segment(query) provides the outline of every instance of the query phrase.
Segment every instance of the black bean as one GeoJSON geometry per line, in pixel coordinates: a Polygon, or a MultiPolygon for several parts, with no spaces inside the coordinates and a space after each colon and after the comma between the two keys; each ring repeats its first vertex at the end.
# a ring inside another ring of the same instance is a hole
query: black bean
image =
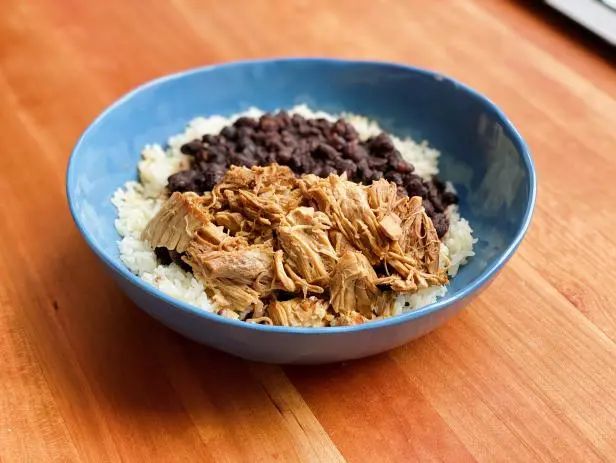
{"type": "MultiPolygon", "coordinates": [[[[383,176],[383,172],[379,170],[373,170],[370,180],[375,181],[376,181],[382,178],[383,176]]],[[[406,190],[403,189],[404,193],[402,194],[406,195],[406,190]]]]}
{"type": "Polygon", "coordinates": [[[348,141],[357,140],[358,138],[358,134],[354,127],[342,119],[338,119],[334,124],[332,130],[333,132],[342,136],[348,141]]]}
{"type": "Polygon", "coordinates": [[[277,158],[277,152],[273,151],[270,151],[266,153],[266,160],[265,164],[268,164],[275,163],[277,158]]]}
{"type": "Polygon", "coordinates": [[[172,175],[168,179],[168,189],[172,192],[179,191],[177,192],[197,191],[201,191],[204,177],[202,172],[195,170],[185,170],[172,175]]]}
{"type": "Polygon", "coordinates": [[[435,212],[434,208],[432,204],[429,200],[423,200],[422,203],[427,215],[431,217],[434,216],[435,212]]]}
{"type": "Polygon", "coordinates": [[[214,187],[222,178],[224,174],[217,171],[210,171],[203,174],[204,178],[202,185],[203,185],[202,191],[211,191],[214,187]]]}
{"type": "Polygon", "coordinates": [[[242,156],[242,157],[238,163],[238,165],[244,166],[249,168],[257,165],[258,164],[256,159],[254,158],[256,157],[246,156],[242,156]]]}
{"type": "Polygon", "coordinates": [[[168,249],[164,247],[157,247],[153,250],[157,258],[159,263],[162,265],[168,265],[172,263],[173,261],[171,257],[168,249]]]}
{"type": "Polygon", "coordinates": [[[389,161],[390,165],[395,165],[402,160],[402,156],[398,150],[392,150],[386,156],[389,161]]]}
{"type": "Polygon", "coordinates": [[[210,157],[209,152],[205,149],[201,151],[200,151],[194,155],[192,162],[193,164],[197,164],[197,165],[201,162],[206,162],[208,161],[210,157]]]}
{"type": "Polygon", "coordinates": [[[397,184],[399,186],[403,186],[403,179],[401,175],[397,172],[391,172],[389,175],[388,179],[393,182],[397,184]]]}
{"type": "Polygon", "coordinates": [[[302,124],[298,126],[298,133],[303,136],[307,137],[314,134],[311,127],[305,123],[302,123],[302,124]]]}
{"type": "Polygon", "coordinates": [[[218,141],[219,137],[215,136],[217,135],[208,134],[204,134],[202,138],[202,142],[208,144],[216,144],[218,141]]]}
{"type": "Polygon", "coordinates": [[[324,143],[320,143],[315,149],[312,153],[316,159],[334,159],[339,156],[339,153],[331,146],[324,143]]]}
{"type": "Polygon", "coordinates": [[[246,147],[255,145],[254,141],[248,136],[240,136],[238,139],[237,144],[236,142],[237,149],[242,150],[246,149],[246,147]]]}
{"type": "Polygon", "coordinates": [[[206,158],[209,164],[210,163],[214,162],[219,163],[225,163],[227,158],[229,154],[223,146],[219,145],[209,146],[207,150],[208,154],[206,158]]]}
{"type": "Polygon", "coordinates": [[[323,165],[319,174],[318,175],[322,177],[326,177],[332,174],[336,173],[336,169],[332,166],[328,165],[323,165]]]}
{"type": "Polygon", "coordinates": [[[203,149],[203,145],[201,141],[197,139],[194,140],[185,144],[181,146],[180,150],[183,154],[190,155],[194,155],[201,151],[203,149]]]}
{"type": "Polygon", "coordinates": [[[237,138],[241,139],[250,138],[255,132],[253,128],[249,126],[239,126],[237,130],[237,138]]]}
{"type": "Polygon", "coordinates": [[[179,267],[188,272],[192,273],[192,269],[190,265],[185,262],[181,257],[185,254],[183,253],[178,253],[177,251],[173,250],[169,250],[169,254],[172,261],[178,265],[179,267]]]}
{"type": "Polygon", "coordinates": [[[227,126],[222,129],[221,134],[223,136],[228,139],[233,140],[236,138],[237,134],[237,129],[233,126],[227,126]]]}
{"type": "Polygon", "coordinates": [[[447,191],[442,194],[441,200],[442,198],[442,201],[445,205],[456,204],[458,203],[458,198],[456,194],[452,192],[448,191],[447,191]]]}
{"type": "Polygon", "coordinates": [[[342,163],[343,167],[343,171],[346,172],[349,178],[353,178],[355,176],[359,169],[357,164],[353,162],[348,160],[344,160],[342,163]]]}
{"type": "Polygon", "coordinates": [[[350,159],[356,162],[359,162],[367,158],[368,158],[368,153],[365,148],[365,147],[354,141],[348,143],[343,150],[343,154],[350,159]]]}
{"type": "Polygon", "coordinates": [[[156,247],[154,250],[156,256],[160,264],[165,265],[169,265],[174,262],[184,270],[192,273],[192,269],[189,264],[188,264],[181,259],[184,253],[180,253],[174,250],[170,250],[164,247],[156,247]]]}
{"type": "Polygon", "coordinates": [[[436,188],[436,189],[440,192],[444,191],[446,186],[444,182],[440,181],[437,177],[432,177],[431,182],[436,188]]]}
{"type": "Polygon", "coordinates": [[[297,140],[296,138],[293,134],[288,131],[284,131],[282,132],[281,133],[281,139],[283,143],[287,146],[293,146],[297,145],[297,140]]]}
{"type": "Polygon", "coordinates": [[[271,136],[269,133],[260,131],[262,132],[253,132],[251,136],[252,141],[256,144],[261,146],[265,146],[267,141],[267,140],[271,138],[271,136]]]}
{"type": "Polygon", "coordinates": [[[445,207],[439,197],[440,196],[434,195],[430,195],[428,199],[432,204],[436,212],[444,212],[445,208],[445,207]]]}
{"type": "Polygon", "coordinates": [[[237,119],[233,125],[238,128],[255,128],[258,126],[258,122],[254,119],[249,117],[241,117],[237,119]]]}
{"type": "Polygon", "coordinates": [[[287,112],[283,110],[279,111],[276,115],[277,120],[278,118],[279,127],[284,128],[288,127],[291,123],[291,119],[287,112]]]}
{"type": "Polygon", "coordinates": [[[284,148],[286,149],[280,150],[277,154],[276,159],[278,163],[285,165],[289,163],[290,160],[292,155],[292,151],[290,149],[284,148]]]}
{"type": "Polygon", "coordinates": [[[304,124],[305,120],[301,115],[297,114],[293,114],[291,117],[291,122],[294,127],[298,127],[300,125],[304,124]]]}
{"type": "Polygon", "coordinates": [[[438,237],[441,238],[445,235],[449,227],[449,220],[445,214],[435,214],[431,219],[436,230],[438,237]]]}
{"type": "MultiPolygon", "coordinates": [[[[376,168],[381,169],[388,164],[388,160],[383,158],[371,157],[369,158],[368,159],[368,165],[372,168],[376,168]]],[[[399,169],[398,172],[400,172],[399,169]]]]}
{"type": "Polygon", "coordinates": [[[413,171],[414,167],[409,163],[401,160],[395,164],[395,170],[400,173],[408,173],[413,171]]]}
{"type": "Polygon", "coordinates": [[[289,162],[289,167],[290,167],[295,170],[297,169],[301,169],[302,167],[302,161],[304,157],[297,147],[292,154],[290,159],[289,162]]]}
{"type": "Polygon", "coordinates": [[[405,184],[409,196],[419,196],[423,197],[427,195],[428,191],[420,177],[415,176],[411,181],[405,184]]]}
{"type": "Polygon", "coordinates": [[[370,150],[372,154],[379,155],[383,155],[387,154],[393,150],[394,148],[393,142],[392,142],[390,137],[384,133],[382,133],[372,139],[370,145],[370,150]]]}
{"type": "Polygon", "coordinates": [[[267,115],[267,114],[262,116],[259,120],[259,128],[267,132],[274,131],[278,130],[279,125],[277,120],[275,116],[267,115]]]}

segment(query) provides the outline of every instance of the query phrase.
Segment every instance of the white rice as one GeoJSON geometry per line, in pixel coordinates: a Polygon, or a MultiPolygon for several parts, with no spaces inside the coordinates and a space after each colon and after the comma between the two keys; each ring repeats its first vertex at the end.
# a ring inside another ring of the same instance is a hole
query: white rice
{"type": "MultiPolygon", "coordinates": [[[[221,116],[197,117],[190,122],[184,132],[169,138],[166,151],[158,144],[145,146],[141,154],[142,158],[138,165],[139,182],[129,181],[114,193],[112,200],[118,211],[118,217],[115,222],[116,229],[122,238],[119,242],[120,257],[130,271],[167,294],[208,311],[214,310],[208,300],[201,282],[175,264],[158,266],[155,255],[148,244],[140,239],[143,229],[165,201],[164,191],[169,176],[187,166],[187,157],[180,152],[180,147],[185,143],[206,134],[218,134],[223,127],[232,123],[240,116],[259,117],[263,112],[253,107],[245,112],[226,118],[221,116]]],[[[448,273],[452,278],[473,254],[473,246],[475,242],[469,222],[459,216],[457,205],[449,207],[450,227],[441,244],[441,265],[448,265],[448,273]]],[[[405,159],[414,165],[416,173],[425,178],[438,174],[438,160],[440,153],[425,142],[417,143],[410,138],[402,139],[392,136],[393,143],[405,159]]],[[[400,295],[395,302],[394,314],[417,309],[434,302],[447,292],[446,286],[433,286],[409,295],[400,295]]],[[[376,122],[355,114],[343,114],[346,120],[354,126],[363,140],[383,131],[376,122]]],[[[313,111],[305,105],[299,105],[290,110],[290,114],[297,113],[308,118],[322,117],[329,120],[335,120],[337,116],[319,111],[313,111]]]]}

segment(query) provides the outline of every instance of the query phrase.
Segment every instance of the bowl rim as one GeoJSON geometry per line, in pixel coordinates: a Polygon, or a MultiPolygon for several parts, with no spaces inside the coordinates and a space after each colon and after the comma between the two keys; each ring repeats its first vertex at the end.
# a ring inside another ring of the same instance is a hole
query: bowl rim
{"type": "Polygon", "coordinates": [[[174,310],[181,310],[191,315],[205,318],[213,322],[254,331],[306,335],[328,335],[356,332],[394,326],[433,314],[455,304],[476,292],[487,284],[500,270],[516,251],[528,230],[535,206],[537,184],[535,167],[530,150],[517,129],[500,108],[487,97],[458,80],[434,71],[414,66],[387,61],[312,57],[279,57],[233,61],[191,68],[159,77],[146,82],[127,92],[107,106],[88,126],[81,134],[72,151],[68,163],[66,177],[66,192],[70,211],[75,224],[88,245],[101,260],[112,270],[140,289],[172,306],[174,310]],[[217,69],[292,62],[305,62],[341,67],[363,65],[382,67],[419,74],[452,84],[491,109],[501,121],[504,130],[520,154],[524,165],[528,172],[529,199],[526,205],[522,222],[516,231],[514,239],[493,264],[487,267],[465,287],[460,290],[450,299],[442,299],[421,308],[391,317],[358,325],[333,327],[293,327],[253,324],[220,316],[213,312],[208,312],[191,304],[169,296],[132,273],[125,265],[116,263],[104,250],[93,241],[77,213],[75,204],[77,200],[71,186],[76,175],[75,168],[76,159],[89,134],[97,127],[108,114],[144,90],[171,81],[202,73],[216,72],[217,69]]]}

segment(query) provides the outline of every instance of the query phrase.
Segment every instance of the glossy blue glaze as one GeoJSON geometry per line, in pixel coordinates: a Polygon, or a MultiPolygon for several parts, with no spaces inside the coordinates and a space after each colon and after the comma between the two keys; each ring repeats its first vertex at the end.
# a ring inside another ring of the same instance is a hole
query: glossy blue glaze
{"type": "Polygon", "coordinates": [[[338,361],[371,355],[400,345],[433,329],[455,314],[491,280],[515,251],[528,227],[535,201],[536,183],[532,159],[524,141],[503,113],[489,100],[460,83],[436,73],[397,64],[319,59],[278,59],[232,63],[196,69],[152,81],[127,94],[102,113],[83,134],[74,149],[68,168],[67,191],[70,208],[77,226],[92,249],[109,268],[121,287],[138,306],[166,325],[192,339],[239,356],[260,361],[283,363],[316,363],[338,361]],[[441,178],[453,181],[459,193],[461,212],[470,222],[479,240],[475,248],[476,254],[452,281],[446,296],[430,306],[393,318],[357,326],[314,329],[253,325],[213,315],[171,298],[131,274],[120,260],[117,245],[118,235],[113,225],[116,212],[110,201],[113,192],[125,182],[136,177],[136,167],[142,145],[154,142],[164,144],[170,135],[180,132],[189,120],[198,115],[230,115],[254,106],[267,110],[290,107],[299,103],[330,112],[350,111],[376,119],[384,129],[397,135],[429,140],[441,153],[441,178]]]}

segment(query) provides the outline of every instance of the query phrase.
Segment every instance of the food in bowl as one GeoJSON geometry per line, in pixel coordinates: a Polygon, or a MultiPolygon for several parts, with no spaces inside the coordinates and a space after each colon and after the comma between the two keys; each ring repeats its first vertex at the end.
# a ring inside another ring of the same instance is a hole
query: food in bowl
{"type": "Polygon", "coordinates": [[[384,134],[377,124],[363,117],[348,114],[338,117],[301,106],[269,115],[255,109],[227,119],[219,116],[193,119],[184,133],[170,138],[167,150],[157,145],[145,146],[139,166],[139,182],[129,182],[115,193],[113,201],[118,210],[117,229],[123,239],[119,243],[121,258],[130,270],[165,293],[222,316],[254,323],[309,327],[351,325],[391,316],[427,305],[446,292],[446,283],[473,254],[474,239],[468,222],[459,216],[453,187],[437,179],[439,153],[427,144],[384,134]]]}

